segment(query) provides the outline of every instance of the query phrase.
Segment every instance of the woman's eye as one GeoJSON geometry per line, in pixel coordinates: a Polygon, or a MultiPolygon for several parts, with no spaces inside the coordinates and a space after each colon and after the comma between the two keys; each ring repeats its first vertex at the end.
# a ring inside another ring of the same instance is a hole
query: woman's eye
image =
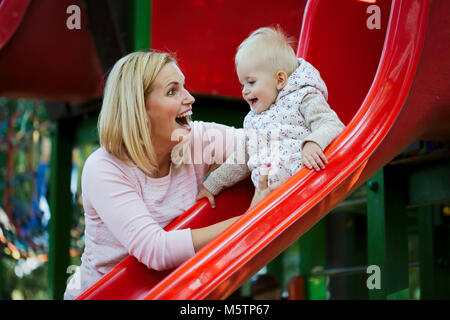
{"type": "Polygon", "coordinates": [[[167,94],[168,95],[174,95],[175,93],[175,88],[174,90],[173,88],[169,90],[167,94]]]}

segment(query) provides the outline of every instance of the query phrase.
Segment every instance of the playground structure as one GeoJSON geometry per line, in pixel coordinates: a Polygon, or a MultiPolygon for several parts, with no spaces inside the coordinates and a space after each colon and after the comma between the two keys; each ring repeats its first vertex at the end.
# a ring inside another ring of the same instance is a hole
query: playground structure
{"type": "MultiPolygon", "coordinates": [[[[251,31],[259,26],[279,23],[291,35],[299,38],[297,54],[317,67],[328,86],[331,105],[348,127],[325,151],[330,163],[325,171],[314,172],[303,169],[194,256],[178,268],[164,272],[150,271],[130,256],[79,298],[82,299],[204,299],[227,298],[255,273],[273,260],[300,237],[302,254],[302,274],[307,278],[337,273],[326,266],[324,233],[313,228],[368,181],[363,209],[367,211],[367,265],[377,265],[382,271],[381,289],[367,291],[370,298],[408,298],[408,209],[418,208],[418,231],[420,238],[420,277],[422,298],[450,297],[449,244],[449,226],[441,207],[450,201],[448,150],[430,151],[418,156],[398,155],[415,141],[448,141],[450,137],[449,52],[449,27],[444,15],[450,4],[444,0],[407,0],[375,1],[381,15],[379,30],[367,27],[369,2],[365,1],[347,0],[329,2],[322,0],[303,2],[289,1],[276,12],[260,4],[232,2],[226,10],[218,4],[195,9],[183,1],[178,15],[164,9],[168,2],[153,0],[151,10],[149,1],[135,1],[131,7],[133,50],[151,47],[160,50],[169,49],[176,52],[182,69],[191,83],[190,91],[199,96],[193,112],[200,119],[240,126],[245,109],[237,99],[240,95],[237,84],[224,75],[233,71],[232,57],[237,44],[251,31]],[[233,12],[245,11],[248,6],[260,6],[261,14],[230,27],[212,23],[219,17],[226,21],[233,12]],[[170,35],[186,24],[187,11],[209,18],[192,22],[182,39],[170,35]],[[318,265],[326,270],[311,270],[318,265]],[[217,29],[207,28],[208,23],[217,29]]],[[[82,53],[89,57],[71,65],[82,76],[90,75],[85,87],[78,87],[79,79],[69,86],[51,86],[63,82],[65,73],[53,74],[47,72],[50,58],[44,57],[33,81],[23,82],[27,71],[18,72],[21,60],[11,53],[31,43],[22,33],[30,35],[30,31],[22,30],[41,14],[51,15],[54,9],[44,10],[33,2],[3,0],[0,4],[0,18],[15,2],[20,22],[10,23],[10,36],[0,39],[0,64],[11,66],[0,71],[0,96],[27,97],[66,102],[49,104],[48,108],[57,123],[52,155],[51,206],[52,212],[49,260],[50,286],[55,298],[61,297],[67,275],[70,218],[64,213],[70,211],[70,175],[70,152],[73,145],[95,140],[96,109],[103,82],[101,69],[105,72],[125,51],[119,21],[111,13],[121,5],[112,6],[105,1],[84,1],[90,29],[83,28],[77,36],[82,53]],[[4,81],[13,73],[17,81],[4,81]],[[108,29],[101,23],[116,26],[108,29]]],[[[200,227],[241,213],[247,208],[251,191],[247,181],[217,197],[217,207],[214,211],[202,200],[166,228],[200,227]]],[[[318,287],[307,281],[306,296],[313,299],[318,287]]],[[[69,2],[62,1],[58,4],[65,10],[69,2]]],[[[62,35],[56,34],[49,47],[62,35]]],[[[60,19],[64,25],[67,14],[60,19]]],[[[74,32],[63,28],[64,33],[74,32]]],[[[80,53],[71,51],[74,57],[80,53]]]]}

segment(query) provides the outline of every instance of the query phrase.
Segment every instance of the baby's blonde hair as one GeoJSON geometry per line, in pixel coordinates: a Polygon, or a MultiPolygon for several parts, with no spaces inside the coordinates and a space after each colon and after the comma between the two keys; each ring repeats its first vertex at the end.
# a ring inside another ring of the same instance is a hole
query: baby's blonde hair
{"type": "Polygon", "coordinates": [[[295,53],[291,45],[291,41],[283,32],[279,27],[275,28],[269,27],[264,27],[258,29],[251,33],[249,37],[244,40],[239,46],[235,58],[236,69],[241,61],[261,61],[275,73],[281,70],[286,72],[290,76],[298,66],[298,61],[295,53]]]}
{"type": "Polygon", "coordinates": [[[150,91],[155,78],[163,67],[170,62],[176,63],[173,57],[167,53],[147,52],[135,52],[127,55],[117,61],[110,72],[106,82],[102,106],[98,122],[98,128],[100,144],[110,153],[125,162],[132,162],[148,175],[152,175],[158,171],[156,155],[151,139],[151,127],[145,103],[145,97],[150,91]]]}

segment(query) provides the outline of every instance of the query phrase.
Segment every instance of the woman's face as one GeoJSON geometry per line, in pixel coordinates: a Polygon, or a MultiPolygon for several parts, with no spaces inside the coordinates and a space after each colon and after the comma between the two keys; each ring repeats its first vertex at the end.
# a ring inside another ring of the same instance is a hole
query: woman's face
{"type": "Polygon", "coordinates": [[[189,123],[192,112],[192,104],[195,100],[184,87],[185,83],[185,78],[178,66],[174,63],[168,63],[162,68],[152,84],[152,88],[145,101],[151,125],[151,136],[153,144],[157,146],[168,146],[169,151],[179,142],[178,137],[189,134],[191,129],[189,123]]]}

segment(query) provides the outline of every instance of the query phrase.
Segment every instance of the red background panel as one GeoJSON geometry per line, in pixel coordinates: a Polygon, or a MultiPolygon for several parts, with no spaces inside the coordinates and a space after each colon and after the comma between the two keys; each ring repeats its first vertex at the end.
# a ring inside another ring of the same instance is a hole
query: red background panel
{"type": "Polygon", "coordinates": [[[287,35],[292,38],[294,51],[296,52],[306,0],[263,1],[259,0],[152,0],[151,34],[151,48],[161,50],[168,51],[175,54],[181,68],[186,77],[186,87],[193,93],[234,97],[241,98],[241,89],[234,69],[234,57],[237,47],[251,32],[260,27],[280,25],[287,35]]]}

